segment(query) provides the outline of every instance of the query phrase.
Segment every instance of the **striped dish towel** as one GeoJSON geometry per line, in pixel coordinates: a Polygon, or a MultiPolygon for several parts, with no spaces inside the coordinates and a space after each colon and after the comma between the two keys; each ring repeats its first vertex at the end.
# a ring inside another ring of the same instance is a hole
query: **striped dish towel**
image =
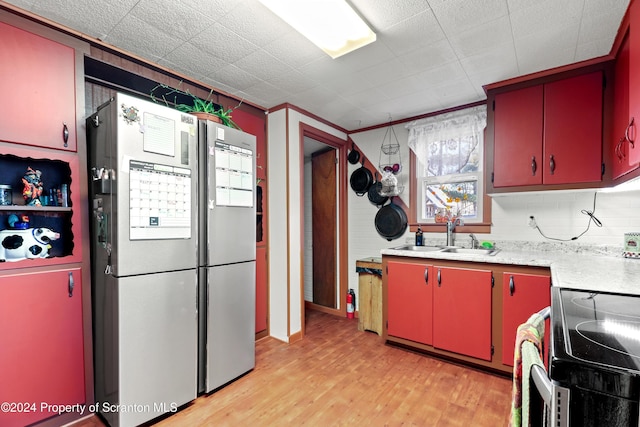
{"type": "Polygon", "coordinates": [[[539,365],[544,368],[542,357],[542,342],[544,335],[544,319],[540,314],[535,313],[523,324],[518,327],[516,335],[516,340],[514,356],[514,363],[512,397],[510,427],[529,427],[529,392],[530,370],[533,365],[539,365]]]}

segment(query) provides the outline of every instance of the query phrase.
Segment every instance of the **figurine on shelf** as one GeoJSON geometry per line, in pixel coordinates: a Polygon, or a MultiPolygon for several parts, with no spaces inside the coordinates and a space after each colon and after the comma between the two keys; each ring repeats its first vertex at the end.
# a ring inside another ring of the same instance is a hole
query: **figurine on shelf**
{"type": "Polygon", "coordinates": [[[60,238],[60,234],[48,228],[40,227],[42,228],[30,228],[22,230],[14,229],[0,230],[0,262],[10,262],[19,261],[27,259],[46,258],[52,257],[48,251],[52,248],[51,242],[60,238]]]}
{"type": "Polygon", "coordinates": [[[34,170],[30,167],[28,167],[26,172],[22,179],[24,187],[23,192],[23,197],[27,205],[36,206],[41,206],[40,196],[42,195],[43,189],[43,185],[41,179],[41,170],[34,170]]]}

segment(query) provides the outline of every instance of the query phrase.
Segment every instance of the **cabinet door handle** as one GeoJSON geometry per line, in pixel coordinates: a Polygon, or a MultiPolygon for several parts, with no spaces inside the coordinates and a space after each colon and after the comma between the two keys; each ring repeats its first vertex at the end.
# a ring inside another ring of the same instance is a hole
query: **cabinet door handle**
{"type": "Polygon", "coordinates": [[[438,269],[437,276],[438,287],[441,287],[441,271],[442,270],[438,269]]]}
{"type": "Polygon", "coordinates": [[[536,156],[532,156],[531,166],[532,172],[532,176],[535,176],[537,169],[537,163],[535,157],[536,156]]]}
{"type": "Polygon", "coordinates": [[[634,117],[632,117],[629,124],[625,130],[625,138],[630,144],[632,148],[634,148],[635,136],[635,131],[633,136],[634,137],[630,137],[629,132],[632,127],[635,129],[634,121],[634,117]]]}
{"type": "Polygon", "coordinates": [[[514,277],[512,276],[510,276],[509,283],[509,288],[510,296],[513,296],[514,290],[514,277]]]}
{"type": "Polygon", "coordinates": [[[555,165],[555,160],[553,155],[550,155],[549,165],[550,169],[550,170],[551,175],[553,175],[555,170],[556,164],[555,165]]]}
{"type": "Polygon", "coordinates": [[[428,284],[429,268],[430,267],[426,267],[425,270],[424,274],[425,284],[429,285],[428,284]]]}
{"type": "Polygon", "coordinates": [[[62,135],[63,137],[64,147],[67,147],[68,145],[69,134],[69,130],[67,125],[66,122],[63,122],[63,128],[62,135]]]}
{"type": "Polygon", "coordinates": [[[70,298],[73,297],[74,283],[73,273],[69,271],[68,276],[68,295],[70,298]]]}
{"type": "Polygon", "coordinates": [[[626,141],[626,137],[621,137],[615,148],[615,154],[619,161],[622,161],[625,157],[625,155],[622,150],[622,144],[626,141]]]}

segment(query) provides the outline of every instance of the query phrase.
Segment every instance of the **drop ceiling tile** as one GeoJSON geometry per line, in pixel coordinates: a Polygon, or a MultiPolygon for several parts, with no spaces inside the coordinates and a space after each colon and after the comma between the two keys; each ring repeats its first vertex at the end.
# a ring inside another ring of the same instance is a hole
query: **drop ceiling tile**
{"type": "Polygon", "coordinates": [[[253,53],[259,49],[259,47],[245,39],[236,33],[228,29],[219,23],[214,23],[192,38],[189,42],[203,51],[211,54],[227,62],[232,63],[237,61],[244,57],[253,53]]]}
{"type": "Polygon", "coordinates": [[[261,47],[282,36],[289,32],[295,31],[292,27],[287,24],[268,9],[256,0],[251,0],[243,3],[227,14],[221,23],[230,30],[239,34],[243,37],[256,45],[261,47]]]}
{"type": "Polygon", "coordinates": [[[301,93],[319,85],[314,81],[298,71],[294,70],[289,70],[291,71],[279,74],[265,81],[275,86],[282,88],[282,90],[290,94],[301,93]]]}
{"type": "Polygon", "coordinates": [[[226,15],[236,8],[241,7],[248,0],[208,0],[204,1],[200,0],[178,0],[183,4],[197,10],[210,20],[217,22],[223,20],[226,15]]]}
{"type": "Polygon", "coordinates": [[[423,0],[387,1],[389,0],[352,0],[351,3],[359,14],[373,27],[374,32],[383,31],[429,9],[429,4],[423,0]]]}
{"type": "Polygon", "coordinates": [[[263,46],[264,50],[272,55],[279,60],[293,68],[298,68],[317,60],[326,57],[327,54],[302,35],[296,32],[287,32],[286,34],[278,38],[263,46]]]}
{"type": "Polygon", "coordinates": [[[427,10],[386,29],[378,35],[378,40],[383,43],[396,55],[401,55],[430,45],[438,41],[445,39],[445,35],[431,10],[427,10]]]}
{"type": "Polygon", "coordinates": [[[511,23],[508,16],[502,16],[495,20],[481,24],[465,31],[458,32],[448,38],[458,57],[462,58],[470,56],[476,56],[481,52],[490,50],[497,45],[502,45],[512,41],[511,23]]]}
{"type": "Polygon", "coordinates": [[[265,106],[270,107],[284,103],[289,99],[288,94],[284,93],[281,89],[267,82],[259,81],[257,83],[247,88],[246,93],[250,94],[251,98],[254,98],[258,100],[269,100],[269,104],[264,104],[265,106]]]}
{"type": "Polygon", "coordinates": [[[203,51],[197,47],[189,43],[184,43],[165,56],[166,60],[175,64],[184,64],[183,66],[192,72],[201,75],[206,76],[214,74],[216,70],[223,68],[228,64],[221,59],[215,56],[203,51]],[[198,61],[193,61],[193,58],[198,58],[198,61]]]}
{"type": "Polygon", "coordinates": [[[457,81],[466,78],[466,73],[459,61],[455,61],[443,65],[420,72],[413,76],[416,78],[418,83],[426,86],[437,87],[449,81],[457,81]]]}
{"type": "Polygon", "coordinates": [[[6,2],[13,5],[25,10],[32,11],[32,7],[37,3],[37,0],[11,0],[6,2]]]}
{"type": "Polygon", "coordinates": [[[398,57],[398,61],[406,70],[408,74],[415,74],[427,70],[439,67],[443,65],[457,60],[457,56],[449,41],[445,39],[436,42],[427,46],[421,47],[398,57]]]}
{"type": "Polygon", "coordinates": [[[515,43],[518,54],[518,61],[519,69],[522,74],[526,74],[548,69],[559,66],[573,63],[575,59],[577,36],[577,25],[560,28],[556,28],[532,34],[528,36],[516,39],[515,43]]]}
{"type": "Polygon", "coordinates": [[[448,36],[464,31],[468,30],[482,24],[493,21],[500,17],[508,15],[507,3],[503,0],[489,0],[479,1],[457,0],[446,0],[448,1],[429,2],[436,18],[443,29],[444,33],[448,36]]]}
{"type": "Polygon", "coordinates": [[[138,0],[107,0],[103,1],[95,0],[88,0],[81,2],[57,1],[53,2],[49,1],[44,1],[34,2],[33,6],[31,10],[37,14],[96,38],[103,39],[111,30],[135,5],[138,0]]]}
{"type": "Polygon", "coordinates": [[[527,7],[519,7],[511,13],[511,19],[514,38],[518,39],[533,34],[543,34],[551,29],[566,27],[568,26],[574,28],[579,24],[582,16],[583,0],[565,0],[561,1],[553,0],[544,0],[542,1],[533,2],[527,1],[527,7]]]}
{"type": "Polygon", "coordinates": [[[291,71],[293,69],[277,59],[264,50],[259,49],[244,57],[235,62],[234,65],[257,77],[262,80],[267,80],[277,75],[291,71]]]}
{"type": "Polygon", "coordinates": [[[365,80],[372,86],[377,86],[396,82],[410,76],[410,75],[415,74],[415,70],[411,70],[407,67],[398,66],[399,64],[399,60],[393,59],[366,69],[360,72],[355,73],[365,80]]]}
{"type": "Polygon", "coordinates": [[[120,48],[138,55],[144,58],[158,57],[162,58],[183,42],[148,24],[129,14],[124,17],[109,33],[104,40],[104,41],[120,48]]]}
{"type": "Polygon", "coordinates": [[[129,13],[142,21],[164,32],[169,36],[184,41],[188,40],[200,32],[210,24],[200,12],[195,9],[186,6],[174,0],[139,0],[136,5],[129,13]]]}
{"type": "Polygon", "coordinates": [[[214,71],[207,76],[223,83],[236,88],[236,90],[246,90],[262,81],[260,78],[233,64],[230,64],[214,71]]]}

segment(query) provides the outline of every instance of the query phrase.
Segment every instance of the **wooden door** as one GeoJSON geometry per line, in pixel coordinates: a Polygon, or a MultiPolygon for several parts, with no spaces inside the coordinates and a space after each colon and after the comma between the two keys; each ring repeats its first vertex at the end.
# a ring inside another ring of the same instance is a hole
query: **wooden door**
{"type": "MultiPolygon", "coordinates": [[[[531,315],[550,305],[550,288],[551,282],[549,276],[504,272],[503,277],[503,287],[502,340],[503,344],[502,355],[502,363],[509,366],[513,366],[514,356],[515,339],[518,326],[526,322],[531,315]]],[[[545,325],[545,349],[549,350],[549,340],[550,332],[548,319],[545,325]]]]}
{"type": "Polygon", "coordinates": [[[337,268],[337,234],[336,153],[333,148],[323,152],[314,154],[312,158],[312,228],[313,250],[313,303],[327,307],[336,308],[337,268]]]}
{"type": "Polygon", "coordinates": [[[81,269],[76,269],[26,274],[17,274],[0,277],[0,341],[2,348],[0,352],[0,375],[3,385],[0,389],[0,401],[23,405],[18,412],[0,412],[0,425],[7,427],[27,425],[58,414],[40,406],[41,402],[62,405],[71,405],[85,402],[85,392],[82,302],[82,282],[81,269]],[[34,403],[36,407],[24,407],[29,402],[34,403]],[[71,290],[70,279],[74,285],[71,290]]]}
{"type": "Polygon", "coordinates": [[[3,100],[0,104],[0,140],[30,145],[76,151],[75,50],[69,47],[4,23],[0,22],[0,92],[3,100]],[[65,124],[68,132],[68,139],[66,144],[63,139],[63,132],[65,124]]]}
{"type": "Polygon", "coordinates": [[[491,295],[492,272],[488,270],[483,270],[441,267],[437,266],[433,268],[435,273],[433,323],[433,343],[434,347],[473,357],[484,360],[491,361],[492,356],[491,323],[492,300],[491,295]]]}
{"type": "Polygon", "coordinates": [[[433,334],[432,330],[433,316],[433,267],[429,265],[404,262],[388,262],[387,269],[388,296],[387,301],[387,319],[388,325],[387,334],[393,336],[431,345],[433,334]]]}
{"type": "Polygon", "coordinates": [[[544,143],[543,180],[544,184],[558,184],[588,182],[596,182],[601,180],[602,154],[602,122],[603,76],[601,71],[590,73],[545,84],[544,89],[544,143]]]}
{"type": "Polygon", "coordinates": [[[543,119],[543,90],[542,84],[527,88],[503,93],[495,95],[494,114],[494,163],[493,167],[494,177],[493,187],[503,187],[542,184],[542,141],[543,119]]]}

